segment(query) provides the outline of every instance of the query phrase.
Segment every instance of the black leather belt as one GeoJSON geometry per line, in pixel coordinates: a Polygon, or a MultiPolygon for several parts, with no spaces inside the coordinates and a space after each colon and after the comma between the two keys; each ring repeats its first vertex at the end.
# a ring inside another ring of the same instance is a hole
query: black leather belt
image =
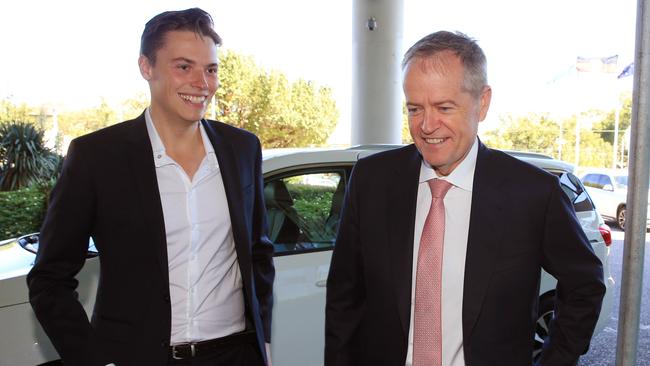
{"type": "Polygon", "coordinates": [[[227,336],[215,339],[197,342],[177,344],[170,347],[170,353],[173,359],[181,360],[210,354],[233,346],[238,345],[257,342],[255,331],[245,331],[227,336]]]}

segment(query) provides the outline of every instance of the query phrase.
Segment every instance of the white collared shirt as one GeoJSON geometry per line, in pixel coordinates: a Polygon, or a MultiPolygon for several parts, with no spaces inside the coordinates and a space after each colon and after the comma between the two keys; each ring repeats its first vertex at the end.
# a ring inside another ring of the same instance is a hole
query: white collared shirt
{"type": "Polygon", "coordinates": [[[156,173],[163,211],[167,243],[170,294],[172,315],[171,344],[207,340],[221,337],[245,330],[243,286],[235,248],[226,194],[215,151],[202,125],[198,122],[206,155],[191,181],[181,166],[165,153],[165,148],[153,123],[149,108],[145,114],[147,128],[153,151],[156,173]]]}
{"type": "Polygon", "coordinates": [[[431,166],[423,160],[420,172],[417,200],[413,253],[413,262],[409,335],[406,366],[412,366],[413,348],[413,330],[416,276],[419,247],[424,225],[431,203],[431,192],[427,181],[436,178],[448,181],[453,185],[444,198],[445,212],[445,227],[442,278],[442,365],[449,366],[464,366],[462,318],[464,280],[465,264],[471,207],[473,182],[478,150],[478,138],[474,142],[464,160],[446,177],[439,177],[431,166]]]}

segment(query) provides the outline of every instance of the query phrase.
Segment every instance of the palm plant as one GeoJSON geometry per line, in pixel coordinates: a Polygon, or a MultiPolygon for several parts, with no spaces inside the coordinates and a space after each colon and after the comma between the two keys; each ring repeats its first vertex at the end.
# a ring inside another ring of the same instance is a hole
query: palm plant
{"type": "Polygon", "coordinates": [[[52,179],[56,172],[61,158],[45,146],[43,142],[44,131],[30,124],[22,122],[0,123],[0,191],[8,191],[26,187],[36,183],[52,179]]]}

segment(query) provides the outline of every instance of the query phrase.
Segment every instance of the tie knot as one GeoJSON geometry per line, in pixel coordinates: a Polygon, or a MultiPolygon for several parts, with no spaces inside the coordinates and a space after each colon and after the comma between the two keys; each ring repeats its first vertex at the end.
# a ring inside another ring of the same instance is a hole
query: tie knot
{"type": "Polygon", "coordinates": [[[452,184],[445,180],[437,179],[432,179],[428,181],[428,183],[433,197],[436,198],[443,198],[452,186],[452,184]]]}

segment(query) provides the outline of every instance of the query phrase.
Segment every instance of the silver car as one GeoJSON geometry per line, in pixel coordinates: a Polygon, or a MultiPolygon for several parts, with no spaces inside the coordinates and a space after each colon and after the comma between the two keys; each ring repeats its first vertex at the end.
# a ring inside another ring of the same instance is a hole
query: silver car
{"type": "MultiPolygon", "coordinates": [[[[626,203],[628,187],[628,174],[627,170],[613,170],[599,169],[597,170],[589,170],[584,173],[581,180],[589,193],[595,205],[597,210],[605,219],[613,221],[623,230],[625,229],[626,219],[626,203]]],[[[650,229],[650,209],[648,212],[646,223],[650,229]]]]}
{"type": "MultiPolygon", "coordinates": [[[[314,366],[323,364],[325,287],[346,185],[355,162],[360,158],[396,146],[362,146],[348,149],[282,149],[265,151],[263,167],[269,234],[275,245],[276,280],[274,290],[272,341],[272,357],[275,364],[283,366],[314,366]]],[[[34,316],[28,301],[25,277],[31,267],[38,242],[38,234],[25,236],[0,247],[0,322],[3,342],[0,346],[0,365],[33,366],[59,358],[34,316]]],[[[609,269],[609,241],[604,240],[603,236],[610,238],[608,229],[602,222],[582,184],[572,173],[573,166],[536,154],[509,152],[514,156],[533,164],[558,176],[565,192],[573,202],[579,220],[596,253],[604,265],[607,290],[596,332],[600,331],[608,319],[613,303],[613,282],[609,269]]],[[[534,357],[539,353],[548,331],[548,324],[553,315],[556,280],[543,271],[541,280],[539,315],[535,337],[536,345],[534,357]]],[[[95,296],[99,262],[94,248],[90,247],[86,264],[79,274],[79,299],[90,315],[95,296]]]]}

